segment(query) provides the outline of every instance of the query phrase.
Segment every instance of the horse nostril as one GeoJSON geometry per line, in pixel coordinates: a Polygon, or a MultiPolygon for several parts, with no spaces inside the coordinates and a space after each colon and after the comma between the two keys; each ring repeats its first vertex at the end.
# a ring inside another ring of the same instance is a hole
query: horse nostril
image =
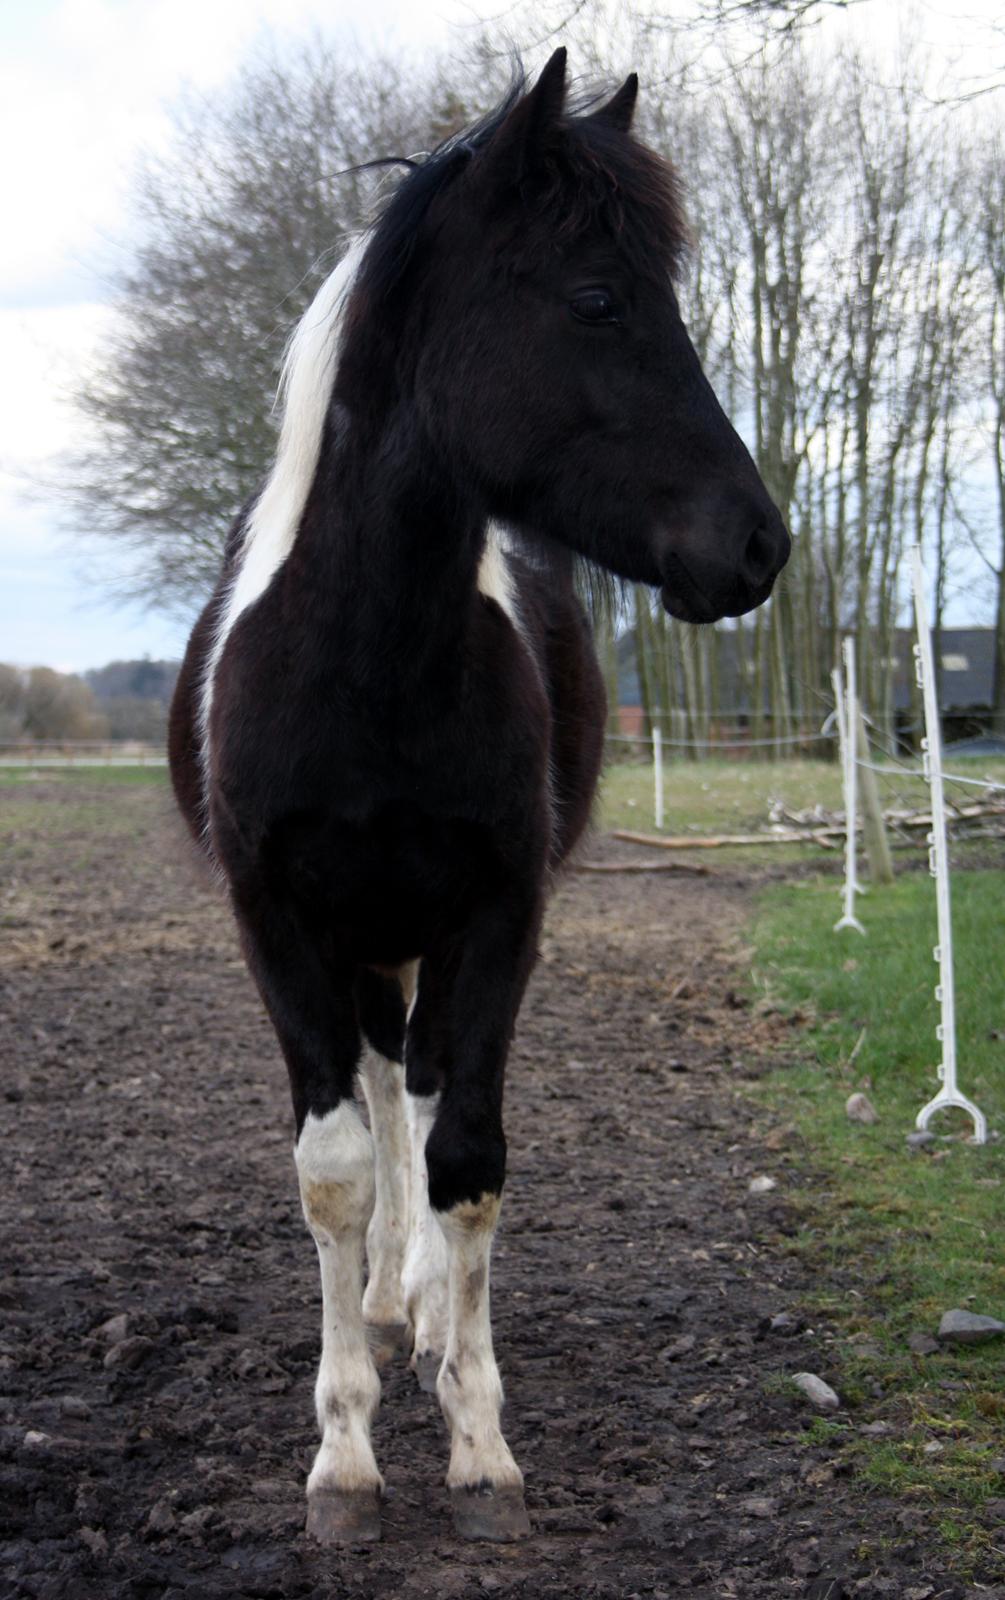
{"type": "Polygon", "coordinates": [[[759,524],[750,535],[743,556],[741,567],[743,577],[753,587],[759,587],[776,574],[779,565],[777,543],[763,524],[759,524]]]}

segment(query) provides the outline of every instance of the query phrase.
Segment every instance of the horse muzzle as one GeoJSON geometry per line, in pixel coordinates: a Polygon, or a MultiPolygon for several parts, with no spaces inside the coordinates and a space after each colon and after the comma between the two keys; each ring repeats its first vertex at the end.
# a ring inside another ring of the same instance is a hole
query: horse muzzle
{"type": "Polygon", "coordinates": [[[691,623],[712,623],[724,617],[738,617],[758,607],[770,596],[775,580],[791,554],[791,539],[777,510],[766,496],[762,504],[743,494],[740,505],[730,506],[727,518],[721,504],[695,508],[666,533],[660,556],[662,604],[671,616],[691,623]]]}

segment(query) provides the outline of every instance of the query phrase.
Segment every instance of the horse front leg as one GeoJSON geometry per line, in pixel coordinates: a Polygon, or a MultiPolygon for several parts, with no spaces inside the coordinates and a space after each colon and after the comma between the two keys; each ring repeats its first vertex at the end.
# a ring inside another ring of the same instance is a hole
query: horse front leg
{"type": "Polygon", "coordinates": [[[321,1443],[307,1482],[307,1531],[322,1542],[343,1544],[373,1541],[381,1536],[379,1506],[382,1483],[370,1441],[371,1422],[379,1401],[380,1383],[366,1336],[362,1307],[364,1245],[375,1202],[374,1142],[353,1102],[353,1083],[362,1044],[351,972],[340,975],[321,959],[314,938],[286,908],[257,894],[242,901],[234,895],[247,955],[288,1064],[297,1131],[294,1155],[305,1219],[317,1246],[322,1288],[322,1350],[314,1396],[321,1443]]]}
{"type": "Polygon", "coordinates": [[[322,1441],[307,1481],[307,1531],[323,1543],[370,1542],[380,1536],[379,1503],[383,1486],[370,1441],[370,1426],[379,1401],[380,1383],[367,1337],[362,1304],[364,1243],[375,1195],[373,1142],[354,1105],[347,1101],[319,1118],[309,1112],[294,1150],[304,1214],[318,1250],[322,1290],[322,1350],[315,1390],[316,1414],[322,1441]]]}
{"type": "Polygon", "coordinates": [[[491,1248],[500,1210],[505,1173],[506,1146],[502,1122],[503,1078],[506,1058],[523,990],[532,964],[539,922],[538,906],[517,903],[496,905],[465,931],[463,951],[444,998],[446,1047],[440,1100],[425,1148],[429,1201],[445,1242],[447,1263],[447,1340],[437,1379],[437,1392],[452,1437],[448,1478],[457,1532],[467,1538],[515,1540],[530,1532],[524,1500],[522,1475],[499,1426],[503,1392],[492,1343],[489,1282],[491,1248]]]}

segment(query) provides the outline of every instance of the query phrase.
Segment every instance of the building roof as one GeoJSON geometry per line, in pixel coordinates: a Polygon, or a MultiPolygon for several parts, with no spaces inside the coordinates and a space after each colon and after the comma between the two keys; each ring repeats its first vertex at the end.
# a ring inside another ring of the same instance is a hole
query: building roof
{"type": "MultiPolygon", "coordinates": [[[[994,631],[990,628],[943,628],[938,645],[939,704],[943,712],[987,709],[991,706],[994,660],[994,631]]],[[[749,700],[738,673],[736,629],[716,630],[719,704],[724,713],[750,711],[749,700]]],[[[897,629],[894,639],[894,709],[907,710],[912,703],[914,675],[913,630],[897,629]]],[[[642,702],[635,652],[635,630],[629,630],[617,640],[618,676],[618,703],[623,706],[636,706],[642,702]]]]}
{"type": "MultiPolygon", "coordinates": [[[[945,712],[968,709],[990,709],[993,686],[994,650],[994,631],[990,628],[943,628],[937,646],[933,637],[933,649],[937,650],[936,663],[940,708],[945,712]]],[[[896,633],[894,680],[894,701],[897,709],[905,709],[911,702],[914,673],[913,630],[899,629],[896,633]]]]}

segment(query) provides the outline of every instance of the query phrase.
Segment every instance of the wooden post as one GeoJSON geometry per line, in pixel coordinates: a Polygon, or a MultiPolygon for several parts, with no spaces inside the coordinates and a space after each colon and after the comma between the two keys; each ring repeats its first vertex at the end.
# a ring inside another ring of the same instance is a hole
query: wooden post
{"type": "Polygon", "coordinates": [[[856,712],[858,761],[856,767],[863,814],[863,834],[869,865],[869,875],[873,883],[893,884],[894,876],[891,853],[881,808],[875,774],[866,764],[870,759],[868,736],[861,708],[857,705],[856,712]]]}

